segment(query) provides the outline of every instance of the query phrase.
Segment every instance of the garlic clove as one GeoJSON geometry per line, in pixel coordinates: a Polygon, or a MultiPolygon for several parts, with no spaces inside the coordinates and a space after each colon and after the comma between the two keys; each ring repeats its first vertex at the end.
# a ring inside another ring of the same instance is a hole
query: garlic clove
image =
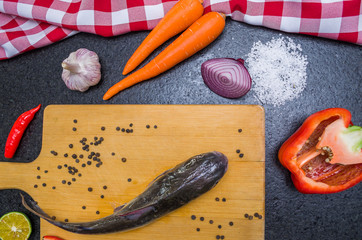
{"type": "Polygon", "coordinates": [[[62,78],[68,88],[72,90],[76,90],[84,92],[90,88],[88,87],[98,84],[101,78],[101,64],[100,66],[98,55],[94,52],[84,48],[79,48],[76,52],[72,52],[62,63],[63,70],[62,74],[62,78]]]}

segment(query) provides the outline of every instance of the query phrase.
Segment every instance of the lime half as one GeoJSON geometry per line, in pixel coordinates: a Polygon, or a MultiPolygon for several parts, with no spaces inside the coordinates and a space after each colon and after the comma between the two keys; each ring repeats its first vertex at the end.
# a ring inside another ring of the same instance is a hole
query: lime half
{"type": "Polygon", "coordinates": [[[27,216],[24,214],[20,212],[9,212],[1,217],[0,220],[0,238],[3,240],[24,240],[28,239],[31,233],[31,224],[27,216]]]}

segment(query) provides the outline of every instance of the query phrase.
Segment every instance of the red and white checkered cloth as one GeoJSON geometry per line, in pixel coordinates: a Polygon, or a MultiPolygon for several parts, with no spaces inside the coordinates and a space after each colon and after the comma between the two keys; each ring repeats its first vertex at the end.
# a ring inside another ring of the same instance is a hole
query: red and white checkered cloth
{"type": "MultiPolygon", "coordinates": [[[[50,44],[80,32],[88,32],[105,36],[113,36],[123,34],[131,31],[148,30],[152,29],[170,8],[175,4],[177,0],[51,0],[0,0],[0,59],[7,59],[24,52],[50,44]]],[[[223,12],[234,20],[254,25],[258,25],[287,32],[306,34],[359,44],[362,44],[362,7],[361,0],[204,0],[205,12],[214,11],[223,12]]]]}

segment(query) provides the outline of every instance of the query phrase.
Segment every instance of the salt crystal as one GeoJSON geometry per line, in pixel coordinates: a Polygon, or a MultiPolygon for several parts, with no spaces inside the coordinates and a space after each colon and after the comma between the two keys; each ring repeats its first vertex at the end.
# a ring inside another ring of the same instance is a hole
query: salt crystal
{"type": "Polygon", "coordinates": [[[251,51],[247,56],[246,63],[248,70],[253,82],[252,89],[251,89],[262,103],[278,106],[284,104],[287,100],[291,100],[297,98],[305,88],[307,75],[306,73],[307,57],[301,54],[302,50],[300,44],[295,44],[292,39],[281,37],[282,38],[274,39],[264,44],[259,41],[253,44],[251,51]]]}

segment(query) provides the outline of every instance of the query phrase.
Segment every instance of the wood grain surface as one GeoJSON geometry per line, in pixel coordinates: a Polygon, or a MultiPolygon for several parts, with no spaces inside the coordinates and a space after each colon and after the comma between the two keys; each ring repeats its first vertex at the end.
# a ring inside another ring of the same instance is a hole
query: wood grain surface
{"type": "Polygon", "coordinates": [[[141,193],[152,180],[164,171],[193,156],[204,152],[219,151],[225,154],[229,160],[229,167],[226,174],[215,188],[188,204],[144,227],[125,232],[102,235],[80,235],[67,232],[41,220],[41,235],[55,235],[68,240],[106,239],[216,239],[217,235],[226,239],[264,239],[265,190],[265,124],[263,107],[256,105],[49,105],[44,112],[43,140],[41,153],[37,159],[30,163],[19,163],[1,162],[0,167],[0,189],[16,188],[27,192],[40,206],[45,212],[59,220],[66,220],[70,222],[91,221],[111,214],[116,207],[129,201],[141,193]],[[193,215],[197,218],[192,220],[193,215]]]}

